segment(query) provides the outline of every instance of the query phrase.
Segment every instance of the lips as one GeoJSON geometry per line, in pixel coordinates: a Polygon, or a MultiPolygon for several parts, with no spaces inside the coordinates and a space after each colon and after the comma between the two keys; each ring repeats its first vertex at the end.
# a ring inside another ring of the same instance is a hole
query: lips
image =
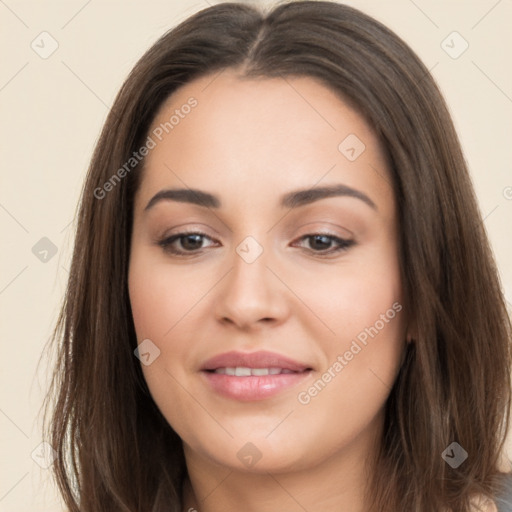
{"type": "Polygon", "coordinates": [[[312,368],[304,364],[275,353],[262,351],[252,353],[230,352],[218,355],[205,362],[201,368],[201,372],[211,389],[222,396],[237,400],[247,401],[267,399],[297,384],[310,374],[312,368]]]}

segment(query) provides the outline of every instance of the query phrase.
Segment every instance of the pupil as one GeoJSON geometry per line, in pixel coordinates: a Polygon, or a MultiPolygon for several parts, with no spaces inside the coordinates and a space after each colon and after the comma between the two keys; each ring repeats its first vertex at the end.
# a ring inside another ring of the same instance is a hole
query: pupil
{"type": "Polygon", "coordinates": [[[197,246],[198,244],[200,248],[201,242],[201,235],[193,234],[189,234],[191,235],[187,235],[184,237],[185,243],[183,243],[183,247],[186,248],[193,250],[198,248],[197,246]],[[188,242],[192,239],[195,239],[196,244],[194,246],[194,240],[191,245],[192,246],[188,246],[188,242]]]}
{"type": "Polygon", "coordinates": [[[314,243],[313,245],[316,245],[316,242],[319,240],[323,239],[324,241],[326,240],[328,241],[324,242],[324,246],[322,248],[322,243],[320,243],[320,247],[317,246],[317,248],[322,249],[324,249],[330,245],[330,240],[328,240],[326,236],[322,235],[313,235],[314,243]]]}

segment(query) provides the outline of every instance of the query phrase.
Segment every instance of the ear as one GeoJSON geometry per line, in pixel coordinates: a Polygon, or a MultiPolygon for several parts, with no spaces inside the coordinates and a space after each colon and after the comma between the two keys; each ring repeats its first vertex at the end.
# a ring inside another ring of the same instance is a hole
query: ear
{"type": "Polygon", "coordinates": [[[418,339],[418,336],[417,323],[415,318],[409,318],[407,322],[406,331],[406,339],[407,343],[411,343],[413,340],[418,339]]]}
{"type": "MultiPolygon", "coordinates": [[[[402,315],[405,322],[405,332],[404,332],[405,336],[406,346],[415,340],[418,332],[416,319],[411,312],[409,306],[408,302],[404,297],[400,302],[403,309],[400,314],[402,315]]],[[[400,296],[403,297],[403,295],[400,296]]]]}

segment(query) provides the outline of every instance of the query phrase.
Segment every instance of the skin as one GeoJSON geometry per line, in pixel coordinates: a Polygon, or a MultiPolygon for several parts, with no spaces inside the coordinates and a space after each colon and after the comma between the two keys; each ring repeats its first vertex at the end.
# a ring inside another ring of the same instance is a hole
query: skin
{"type": "Polygon", "coordinates": [[[313,78],[240,79],[233,70],[225,70],[213,80],[210,75],[183,86],[170,97],[157,114],[149,133],[192,97],[199,102],[148,155],[140,188],[136,193],[129,271],[129,291],[138,342],[149,338],[161,351],[152,364],[142,367],[151,395],[171,426],[183,440],[189,477],[184,490],[184,510],[194,508],[202,512],[241,510],[262,512],[340,510],[359,512],[364,511],[365,462],[375,453],[382,430],[384,405],[401,364],[408,332],[399,268],[396,209],[386,158],[374,133],[361,116],[313,78]],[[314,370],[303,382],[267,400],[243,402],[220,396],[207,385],[198,370],[209,357],[232,350],[247,352],[270,350],[307,364],[314,370]],[[372,326],[396,303],[404,306],[307,405],[299,402],[298,394],[308,390],[366,328],[372,326]],[[341,183],[365,193],[376,204],[376,210],[356,197],[330,197],[293,210],[279,206],[280,195],[294,190],[341,183]],[[217,195],[223,203],[219,210],[165,199],[144,212],[151,197],[165,188],[195,188],[217,195]],[[181,251],[192,250],[192,256],[174,256],[159,246],[158,241],[188,229],[208,234],[193,245],[182,239],[172,245],[181,251]],[[350,134],[355,134],[367,147],[355,161],[349,161],[337,147],[350,134]],[[258,241],[264,253],[248,264],[235,250],[248,235],[258,241]],[[319,232],[356,241],[345,251],[320,256],[338,246],[331,238],[319,244],[305,236],[319,232]],[[255,445],[262,458],[249,468],[236,455],[249,441],[255,445]]]}

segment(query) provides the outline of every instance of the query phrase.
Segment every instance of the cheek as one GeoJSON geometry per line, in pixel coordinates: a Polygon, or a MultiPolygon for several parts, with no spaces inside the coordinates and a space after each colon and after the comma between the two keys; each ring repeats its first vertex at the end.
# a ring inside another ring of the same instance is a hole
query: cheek
{"type": "Polygon", "coordinates": [[[310,296],[311,304],[315,304],[323,319],[336,334],[329,333],[320,323],[317,332],[322,328],[325,333],[323,337],[317,337],[325,354],[325,364],[315,376],[299,390],[296,399],[298,406],[295,415],[296,429],[306,427],[324,440],[318,447],[318,457],[325,447],[325,456],[329,451],[345,445],[355,439],[361,431],[371,426],[384,407],[399,370],[405,339],[402,298],[398,268],[390,260],[386,264],[360,268],[352,267],[350,272],[338,274],[329,280],[317,281],[314,295],[310,296]],[[322,301],[321,297],[329,297],[328,301],[322,301]]]}
{"type": "Polygon", "coordinates": [[[197,306],[204,292],[200,287],[186,285],[191,283],[188,277],[188,273],[177,267],[172,269],[167,265],[155,262],[141,251],[135,251],[131,258],[128,281],[130,299],[133,319],[138,343],[148,339],[158,348],[158,355],[147,366],[141,361],[142,371],[152,397],[168,421],[181,436],[185,433],[187,427],[198,413],[191,408],[190,395],[183,391],[187,386],[187,373],[191,366],[189,362],[190,319],[197,310],[197,306]]]}
{"type": "Polygon", "coordinates": [[[399,276],[390,265],[387,269],[376,268],[370,269],[366,268],[345,277],[339,284],[337,296],[336,307],[332,312],[333,316],[334,330],[344,341],[357,339],[364,343],[368,338],[378,336],[391,340],[399,335],[402,325],[400,312],[403,308],[399,276]]]}
{"type": "Polygon", "coordinates": [[[134,325],[138,344],[149,339],[155,356],[147,366],[141,359],[143,373],[153,397],[164,389],[163,395],[158,397],[158,402],[171,397],[173,386],[170,372],[178,378],[183,374],[187,356],[185,343],[179,343],[180,338],[185,341],[186,337],[177,336],[186,324],[188,313],[198,301],[194,287],[184,288],[183,276],[181,280],[176,270],[155,261],[141,250],[133,252],[130,264],[128,280],[129,294],[134,325]],[[175,374],[177,368],[180,375],[175,374]]]}
{"type": "Polygon", "coordinates": [[[323,372],[329,372],[310,393],[307,388],[302,388],[305,394],[299,403],[316,403],[312,408],[319,414],[322,407],[327,407],[333,411],[366,409],[370,415],[381,407],[395,380],[405,345],[405,320],[399,264],[392,245],[358,253],[358,259],[347,259],[346,263],[336,268],[324,268],[313,280],[312,275],[303,272],[296,285],[304,295],[308,289],[307,306],[322,321],[308,324],[312,330],[311,337],[315,339],[325,354],[323,372]]]}
{"type": "Polygon", "coordinates": [[[190,267],[175,265],[169,265],[148,255],[141,251],[135,251],[131,258],[128,281],[131,308],[138,341],[147,338],[157,340],[163,344],[167,344],[176,330],[188,322],[188,313],[195,309],[210,286],[211,276],[201,276],[190,267]]]}
{"type": "MultiPolygon", "coordinates": [[[[362,251],[355,256],[351,256],[337,265],[314,266],[302,268],[295,272],[295,277],[288,273],[287,280],[293,279],[295,293],[300,297],[307,308],[317,319],[316,324],[310,323],[316,330],[316,339],[322,339],[340,351],[347,342],[360,335],[363,340],[367,331],[377,324],[377,328],[391,338],[393,334],[399,335],[402,324],[398,309],[402,309],[402,296],[399,266],[392,247],[388,249],[381,246],[380,250],[362,251]],[[385,327],[381,322],[384,314],[385,327]]],[[[306,311],[308,317],[314,317],[306,311]]]]}
{"type": "Polygon", "coordinates": [[[129,279],[129,290],[132,313],[139,343],[142,338],[151,338],[160,339],[172,327],[174,312],[179,301],[179,296],[183,294],[178,284],[169,279],[165,272],[162,272],[158,266],[135,262],[130,266],[129,279]]]}

